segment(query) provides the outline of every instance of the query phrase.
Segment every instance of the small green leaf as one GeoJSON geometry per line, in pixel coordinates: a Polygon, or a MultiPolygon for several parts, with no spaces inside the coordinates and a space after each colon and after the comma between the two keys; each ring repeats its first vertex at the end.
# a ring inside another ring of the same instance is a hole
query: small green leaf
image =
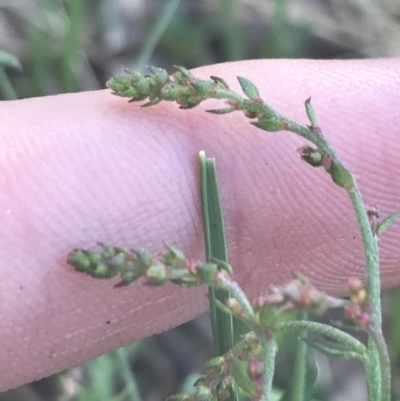
{"type": "Polygon", "coordinates": [[[219,77],[214,76],[210,76],[210,77],[214,82],[222,85],[225,89],[229,89],[229,87],[226,81],[223,79],[219,77]]]}
{"type": "Polygon", "coordinates": [[[175,65],[174,67],[186,78],[188,79],[193,78],[193,75],[189,70],[182,66],[175,65]]]}
{"type": "Polygon", "coordinates": [[[130,77],[122,76],[124,77],[111,78],[106,84],[107,88],[111,89],[113,92],[115,94],[122,97],[128,97],[136,99],[138,97],[142,95],[132,86],[132,81],[130,77]]]}
{"type": "Polygon", "coordinates": [[[200,95],[205,96],[209,96],[213,87],[213,83],[210,81],[198,79],[194,79],[190,84],[200,95]]]}
{"type": "Polygon", "coordinates": [[[330,341],[322,340],[316,341],[312,341],[306,338],[301,339],[311,347],[319,351],[325,355],[337,358],[354,358],[362,360],[364,356],[353,350],[346,349],[339,344],[330,341]]]}
{"type": "Polygon", "coordinates": [[[197,101],[187,101],[180,103],[180,109],[192,109],[198,106],[201,102],[201,100],[197,101]]]}
{"type": "Polygon", "coordinates": [[[149,65],[149,69],[154,75],[154,76],[161,85],[165,85],[168,81],[169,80],[169,76],[166,70],[158,67],[150,66],[149,65]]]}
{"type": "Polygon", "coordinates": [[[160,262],[156,262],[150,266],[147,270],[145,274],[146,281],[146,285],[155,286],[159,286],[164,284],[169,281],[170,277],[168,270],[164,264],[160,262]]]}
{"type": "Polygon", "coordinates": [[[280,314],[279,310],[274,306],[268,305],[264,305],[261,310],[259,316],[260,323],[263,328],[273,328],[277,321],[278,321],[280,314]]]}
{"type": "Polygon", "coordinates": [[[219,310],[220,310],[228,315],[232,316],[233,315],[233,311],[229,308],[222,302],[217,299],[215,299],[215,304],[219,310]]]}
{"type": "MultiPolygon", "coordinates": [[[[141,95],[138,95],[134,97],[132,97],[129,101],[129,103],[133,102],[137,102],[145,100],[148,96],[145,94],[141,95]]],[[[134,89],[133,87],[132,89],[134,89]]],[[[130,97],[129,95],[128,97],[130,97]]]]}
{"type": "Polygon", "coordinates": [[[216,276],[219,272],[218,267],[216,264],[212,263],[207,263],[205,264],[201,264],[198,269],[198,273],[203,283],[210,285],[212,285],[215,280],[216,276]]]}
{"type": "Polygon", "coordinates": [[[251,396],[253,396],[256,394],[256,390],[255,385],[249,376],[247,370],[247,363],[239,360],[234,357],[229,361],[229,367],[231,371],[233,377],[236,383],[240,388],[251,396]]]}
{"type": "Polygon", "coordinates": [[[400,215],[400,211],[396,211],[383,220],[383,221],[379,223],[376,229],[376,233],[379,235],[383,233],[389,226],[395,222],[400,215]]]}
{"type": "Polygon", "coordinates": [[[142,107],[147,107],[155,105],[161,102],[163,100],[157,97],[153,99],[146,103],[141,106],[142,107]]]}
{"type": "Polygon", "coordinates": [[[246,78],[238,76],[237,78],[240,84],[242,89],[245,94],[249,99],[254,100],[259,99],[259,93],[258,89],[251,81],[246,78]]]}
{"type": "Polygon", "coordinates": [[[215,114],[219,115],[226,114],[230,113],[236,110],[235,108],[231,107],[228,108],[216,109],[207,110],[208,113],[215,114]]]}
{"type": "Polygon", "coordinates": [[[211,263],[215,263],[217,266],[219,271],[220,270],[225,270],[232,278],[233,274],[233,269],[231,265],[230,265],[226,262],[213,257],[211,257],[207,260],[211,263]]]}
{"type": "Polygon", "coordinates": [[[150,90],[150,85],[149,80],[143,76],[133,82],[133,86],[137,89],[140,94],[149,94],[150,90]]]}
{"type": "Polygon", "coordinates": [[[161,91],[160,95],[163,100],[171,101],[175,101],[176,100],[180,97],[181,93],[181,87],[174,83],[172,83],[165,85],[161,90],[161,91]]]}
{"type": "Polygon", "coordinates": [[[172,77],[175,83],[186,86],[191,79],[194,78],[191,72],[185,68],[180,66],[175,66],[175,67],[178,71],[173,74],[172,77]]]}
{"type": "Polygon", "coordinates": [[[263,130],[271,132],[275,132],[284,130],[286,128],[286,124],[280,119],[274,118],[270,118],[266,120],[260,120],[256,122],[252,122],[251,124],[263,130]]]}
{"type": "Polygon", "coordinates": [[[22,70],[22,66],[20,62],[16,57],[9,53],[2,50],[0,50],[0,67],[7,68],[11,68],[20,71],[22,70]]]}
{"type": "Polygon", "coordinates": [[[88,253],[83,250],[77,249],[72,252],[70,252],[67,258],[67,263],[71,265],[77,270],[83,272],[88,272],[90,269],[91,265],[91,261],[89,255],[88,257],[88,253]]]}
{"type": "Polygon", "coordinates": [[[305,103],[306,112],[312,127],[316,127],[317,125],[317,121],[315,112],[313,107],[311,104],[311,98],[308,98],[305,103]]]}
{"type": "Polygon", "coordinates": [[[347,190],[350,190],[353,186],[354,185],[353,178],[351,174],[348,169],[344,167],[342,163],[335,159],[332,159],[330,166],[330,173],[332,177],[332,180],[339,186],[347,190]]]}

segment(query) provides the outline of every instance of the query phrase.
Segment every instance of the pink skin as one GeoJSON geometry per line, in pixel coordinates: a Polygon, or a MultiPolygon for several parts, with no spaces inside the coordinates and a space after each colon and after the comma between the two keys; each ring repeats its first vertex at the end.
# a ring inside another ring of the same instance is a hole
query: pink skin
{"type": "MultiPolygon", "coordinates": [[[[144,246],[155,252],[161,251],[163,240],[180,247],[189,257],[202,259],[204,252],[200,209],[198,152],[203,149],[217,160],[226,220],[230,260],[241,283],[252,297],[272,284],[281,284],[290,279],[292,272],[303,273],[318,287],[333,295],[342,293],[348,276],[363,277],[363,256],[358,228],[346,193],[334,185],[324,169],[315,169],[300,160],[296,150],[306,142],[290,133],[267,133],[252,127],[240,113],[221,116],[207,114],[203,110],[221,106],[221,102],[211,101],[191,111],[181,111],[173,104],[163,104],[147,109],[110,95],[109,90],[0,103],[1,220],[0,343],[0,391],[46,376],[94,357],[112,349],[183,323],[205,311],[208,303],[204,289],[183,290],[171,285],[156,289],[140,285],[115,289],[110,281],[102,281],[77,273],[65,263],[67,252],[76,247],[94,247],[97,241],[129,247],[144,246]]],[[[307,124],[303,103],[311,95],[320,125],[346,163],[357,176],[366,202],[377,206],[383,216],[400,208],[400,125],[400,60],[328,61],[259,61],[231,63],[198,69],[196,73],[199,77],[222,76],[237,90],[236,74],[252,79],[259,87],[262,97],[279,110],[307,124]]],[[[400,284],[400,226],[397,222],[382,238],[382,280],[385,288],[400,284]]]]}

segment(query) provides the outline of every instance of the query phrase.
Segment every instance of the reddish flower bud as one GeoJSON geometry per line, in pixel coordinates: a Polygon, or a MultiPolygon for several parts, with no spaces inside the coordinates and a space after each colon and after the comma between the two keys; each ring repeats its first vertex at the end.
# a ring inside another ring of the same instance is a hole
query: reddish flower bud
{"type": "Polygon", "coordinates": [[[255,379],[259,377],[260,375],[262,376],[264,372],[264,363],[257,359],[251,359],[248,363],[247,369],[249,374],[250,378],[255,379]]]}

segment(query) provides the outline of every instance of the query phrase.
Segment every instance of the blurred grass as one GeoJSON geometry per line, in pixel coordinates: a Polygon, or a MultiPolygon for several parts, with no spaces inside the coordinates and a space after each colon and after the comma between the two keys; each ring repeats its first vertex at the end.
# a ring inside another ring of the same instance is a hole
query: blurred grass
{"type": "MultiPolygon", "coordinates": [[[[0,28],[4,34],[0,36],[0,48],[9,52],[3,54],[15,61],[19,59],[23,69],[22,73],[7,66],[0,67],[0,99],[23,98],[101,88],[110,76],[121,73],[122,69],[131,66],[142,70],[148,64],[171,68],[174,63],[192,68],[202,65],[239,59],[273,57],[301,57],[328,58],[375,55],[389,54],[396,51],[400,38],[392,33],[390,40],[379,42],[365,34],[365,41],[359,37],[359,15],[371,15],[367,8],[351,16],[351,7],[357,2],[350,1],[340,9],[329,1],[310,1],[310,7],[296,8],[299,2],[292,0],[93,0],[22,0],[16,5],[11,1],[3,0],[0,4],[0,28]],[[350,28],[340,24],[345,20],[350,22],[350,28]],[[329,15],[328,6],[335,11],[329,15]]],[[[198,351],[194,352],[190,346],[198,331],[204,330],[204,323],[197,325],[186,325],[183,330],[159,336],[152,342],[145,341],[102,356],[82,366],[33,384],[0,394],[0,401],[70,401],[140,400],[160,400],[177,391],[183,379],[196,375],[204,357],[211,354],[210,344],[202,337],[198,351]],[[189,353],[189,357],[182,357],[183,352],[189,353]],[[166,385],[167,380],[175,383],[166,385]]],[[[396,375],[400,370],[400,319],[400,291],[392,299],[393,324],[388,330],[396,375]]],[[[278,381],[282,386],[288,380],[286,369],[293,351],[286,345],[281,352],[281,373],[278,381]]],[[[385,10],[380,2],[379,15],[386,21],[385,25],[394,27],[400,13],[385,10]]],[[[368,32],[378,32],[378,28],[369,19],[368,32]]]]}
{"type": "Polygon", "coordinates": [[[77,401],[121,401],[125,400],[134,401],[140,401],[141,398],[135,376],[133,374],[129,362],[129,358],[134,358],[141,346],[141,341],[131,345],[111,352],[93,360],[87,364],[87,370],[90,377],[88,384],[80,389],[72,400],[77,401]],[[116,389],[114,385],[115,381],[113,376],[118,376],[123,383],[121,390],[116,389]]]}

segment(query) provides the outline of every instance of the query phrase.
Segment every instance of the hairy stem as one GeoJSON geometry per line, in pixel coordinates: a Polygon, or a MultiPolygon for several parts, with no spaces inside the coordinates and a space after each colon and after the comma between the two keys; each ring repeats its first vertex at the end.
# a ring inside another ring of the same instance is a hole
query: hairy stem
{"type": "Polygon", "coordinates": [[[275,361],[277,350],[277,345],[275,340],[273,337],[269,339],[262,336],[259,336],[263,348],[264,366],[264,379],[263,377],[264,385],[264,389],[263,394],[260,401],[271,401],[272,393],[272,389],[275,366],[275,361]]]}
{"type": "Polygon", "coordinates": [[[373,320],[368,331],[370,344],[369,348],[375,351],[374,352],[371,359],[371,363],[376,362],[379,364],[380,370],[380,390],[379,399],[383,401],[390,401],[391,397],[391,373],[390,358],[387,346],[384,338],[382,333],[381,326],[373,319],[373,320]],[[378,354],[378,361],[376,361],[376,354],[378,354]]]}
{"type": "Polygon", "coordinates": [[[297,321],[292,321],[277,323],[274,328],[274,332],[287,331],[298,331],[315,332],[322,335],[327,336],[347,346],[356,353],[361,360],[365,360],[367,349],[361,342],[352,336],[334,327],[322,323],[307,321],[303,321],[299,320],[297,321]]]}

